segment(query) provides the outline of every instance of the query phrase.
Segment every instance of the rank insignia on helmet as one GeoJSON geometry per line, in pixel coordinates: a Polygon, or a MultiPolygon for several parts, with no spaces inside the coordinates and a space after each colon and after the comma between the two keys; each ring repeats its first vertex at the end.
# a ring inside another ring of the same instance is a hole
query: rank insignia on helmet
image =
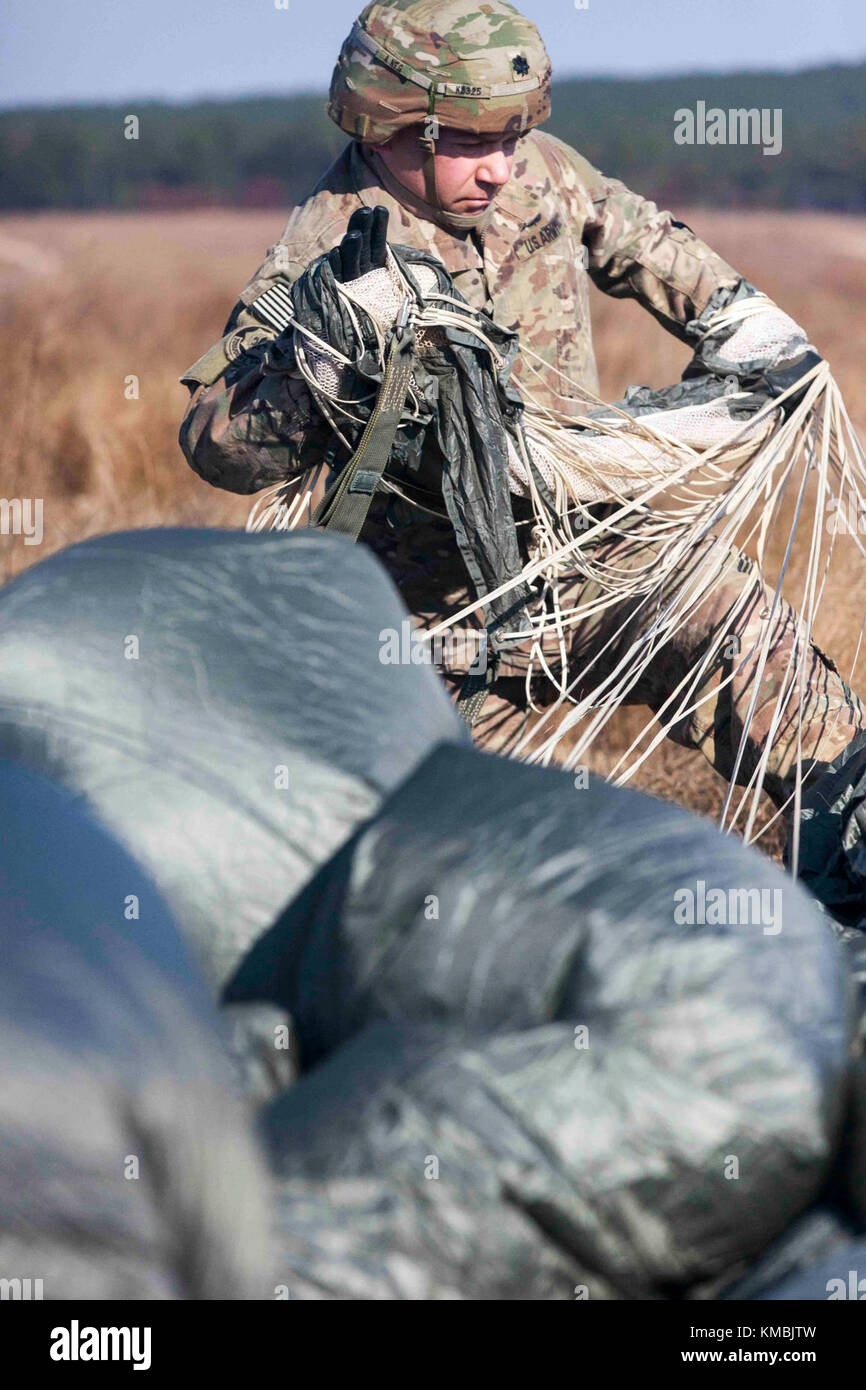
{"type": "Polygon", "coordinates": [[[384,143],[400,129],[422,124],[434,114],[442,125],[481,135],[500,134],[513,123],[523,134],[549,119],[551,62],[536,26],[505,0],[487,0],[476,6],[466,0],[372,0],[358,17],[342,47],[332,77],[328,106],[329,115],[352,139],[373,144],[384,143]]]}

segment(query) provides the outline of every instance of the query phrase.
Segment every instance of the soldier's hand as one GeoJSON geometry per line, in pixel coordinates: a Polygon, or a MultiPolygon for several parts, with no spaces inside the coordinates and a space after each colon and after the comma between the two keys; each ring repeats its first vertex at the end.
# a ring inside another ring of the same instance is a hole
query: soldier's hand
{"type": "Polygon", "coordinates": [[[340,243],[327,254],[335,279],[343,283],[356,279],[374,269],[383,268],[386,264],[388,210],[381,205],[373,209],[364,207],[356,210],[351,216],[346,233],[340,243]]]}

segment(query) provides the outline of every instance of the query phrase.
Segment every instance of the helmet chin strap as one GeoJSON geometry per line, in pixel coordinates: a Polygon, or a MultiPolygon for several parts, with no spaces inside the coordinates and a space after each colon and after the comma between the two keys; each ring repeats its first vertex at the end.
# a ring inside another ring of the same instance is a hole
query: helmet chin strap
{"type": "Polygon", "coordinates": [[[423,171],[426,201],[432,207],[442,211],[438,195],[435,164],[437,122],[435,115],[435,89],[432,83],[429,90],[427,118],[419,140],[423,153],[423,171]]]}
{"type": "MultiPolygon", "coordinates": [[[[364,156],[373,169],[383,187],[405,207],[426,221],[433,222],[452,232],[461,232],[484,227],[492,214],[493,204],[478,214],[455,214],[441,208],[435,184],[435,167],[430,177],[433,183],[433,194],[435,201],[425,200],[400,181],[377,152],[362,146],[364,156]]],[[[429,196],[430,189],[425,166],[425,191],[429,196]]]]}
{"type": "Polygon", "coordinates": [[[427,140],[422,136],[420,143],[424,152],[423,157],[423,169],[425,192],[425,199],[430,206],[441,209],[436,182],[435,155],[435,140],[427,140]]]}
{"type": "Polygon", "coordinates": [[[443,207],[439,196],[436,179],[436,135],[438,124],[435,114],[435,88],[431,85],[429,92],[427,114],[419,139],[422,155],[422,167],[425,193],[423,199],[402,183],[388,167],[378,154],[373,154],[375,166],[385,187],[407,207],[426,220],[435,222],[451,231],[461,232],[483,227],[489,219],[492,211],[492,204],[479,214],[462,214],[452,213],[443,207]]]}

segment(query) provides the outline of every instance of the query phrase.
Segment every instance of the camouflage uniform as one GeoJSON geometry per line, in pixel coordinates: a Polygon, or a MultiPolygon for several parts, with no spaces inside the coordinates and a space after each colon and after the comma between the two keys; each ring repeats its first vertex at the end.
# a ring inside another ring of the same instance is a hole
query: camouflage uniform
{"type": "Polygon", "coordinates": [[[410,213],[380,182],[356,141],[349,144],[305,201],[294,211],[282,235],[244,291],[229,320],[224,338],[188,370],[182,380],[195,392],[180,438],[191,465],[209,482],[239,492],[250,493],[319,461],[332,436],[310,403],[304,384],[267,351],[277,331],[263,324],[251,306],[276,280],[291,284],[312,259],[341,241],[350,214],[360,206],[384,205],[389,211],[389,240],[430,252],[444,264],[465,300],[520,336],[521,344],[513,379],[541,402],[576,417],[587,408],[580,386],[599,391],[591,337],[589,281],[612,296],[636,298],[675,335],[704,309],[715,288],[735,285],[741,276],[689,230],[614,179],[606,178],[562,141],[535,129],[519,143],[510,181],[499,194],[482,236],[458,235],[410,213]]]}
{"type": "MultiPolygon", "coordinates": [[[[415,214],[383,182],[360,139],[381,141],[401,125],[422,121],[418,90],[401,78],[398,58],[378,62],[350,39],[344,46],[332,83],[329,112],[355,136],[308,197],[292,214],[281,237],[240,296],[221,340],[184,374],[193,395],[181,431],[181,444],[192,467],[213,485],[248,494],[321,463],[322,458],[341,466],[346,453],[317,411],[260,304],[271,286],[291,283],[313,259],[339,243],[354,209],[382,205],[389,209],[389,240],[429,252],[443,263],[466,300],[521,337],[513,380],[539,402],[576,418],[587,408],[581,387],[599,391],[590,327],[589,281],[613,297],[635,298],[671,332],[684,339],[683,327],[702,312],[716,289],[735,286],[742,277],[683,224],[597,169],[562,141],[533,127],[519,140],[510,180],[499,193],[482,231],[457,232],[415,214]]],[[[433,456],[424,477],[400,484],[414,502],[376,497],[362,536],[387,566],[417,623],[428,626],[474,598],[449,523],[432,514],[442,509],[433,456]]],[[[435,26],[453,13],[446,42],[481,65],[494,38],[506,45],[518,86],[524,67],[543,64],[544,46],[532,51],[534,28],[499,0],[475,12],[452,0],[399,0],[392,6],[371,5],[361,18],[395,52],[417,66],[423,25],[428,57],[448,51],[435,26]],[[416,27],[401,34],[399,21],[410,13],[416,27]]],[[[815,680],[805,717],[817,732],[810,751],[829,760],[845,746],[863,716],[832,666],[815,653],[815,680]]],[[[753,590],[752,616],[767,609],[768,592],[743,557],[723,554],[717,591],[680,640],[690,660],[753,590]]],[[[745,669],[723,701],[711,699],[672,736],[704,750],[721,772],[731,765],[738,741],[738,716],[750,695],[750,671],[745,669]]],[[[523,718],[525,653],[517,652],[501,670],[475,735],[484,746],[508,746],[523,718]]],[[[502,131],[518,97],[481,100],[446,93],[435,105],[437,120],[466,129],[502,131]]],[[[771,684],[785,674],[795,619],[783,604],[778,633],[765,679],[771,684]]],[[[665,655],[658,668],[632,696],[658,709],[675,683],[665,655]]],[[[522,128],[547,117],[549,67],[533,89],[520,95],[522,128]]],[[[579,630],[574,642],[583,654],[599,645],[624,614],[608,615],[579,630]]],[[[793,767],[793,742],[780,737],[771,758],[770,783],[780,786],[793,767]]],[[[572,605],[587,596],[587,585],[577,579],[563,585],[563,601],[572,605]]],[[[758,702],[750,752],[755,756],[767,731],[758,702]]],[[[534,695],[541,704],[553,698],[552,686],[539,680],[534,695]]],[[[633,542],[634,564],[645,563],[646,552],[633,542]]],[[[459,685],[461,671],[445,672],[452,685],[459,685]]],[[[623,541],[604,541],[622,557],[623,541]]],[[[721,676],[718,668],[709,674],[707,690],[721,676]]]]}

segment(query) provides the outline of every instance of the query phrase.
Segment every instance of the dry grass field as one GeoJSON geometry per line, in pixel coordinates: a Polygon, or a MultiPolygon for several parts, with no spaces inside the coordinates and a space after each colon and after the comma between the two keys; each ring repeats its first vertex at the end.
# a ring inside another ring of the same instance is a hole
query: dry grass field
{"type": "MultiPolygon", "coordinates": [[[[55,549],[101,531],[162,524],[243,526],[251,500],[211,489],[188,469],[175,441],[187,394],[177,378],[218,336],[237,293],[283,226],[273,212],[207,211],[164,214],[41,215],[0,218],[0,496],[44,499],[44,544],[28,548],[20,537],[0,537],[0,579],[5,580],[55,549]],[[138,377],[139,399],[125,399],[125,381],[138,377]]],[[[821,215],[678,210],[693,228],[804,325],[832,365],[862,439],[866,434],[866,220],[821,215]]],[[[593,315],[604,396],[613,400],[631,383],[662,385],[677,379],[689,354],[637,306],[593,296],[593,315]]],[[[719,780],[695,756],[665,745],[642,770],[638,784],[711,814],[721,805],[719,780]]],[[[847,671],[863,621],[866,575],[848,541],[819,638],[847,671]]],[[[646,714],[626,710],[596,754],[599,768],[638,730],[646,714]]]]}

